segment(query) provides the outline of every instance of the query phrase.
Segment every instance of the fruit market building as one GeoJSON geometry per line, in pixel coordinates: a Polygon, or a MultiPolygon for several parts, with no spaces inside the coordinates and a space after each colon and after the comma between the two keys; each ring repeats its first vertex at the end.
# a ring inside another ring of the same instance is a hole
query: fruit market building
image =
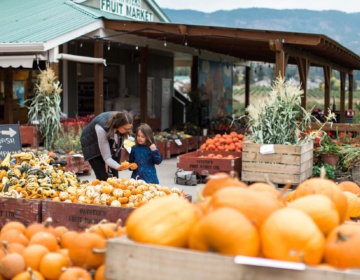
{"type": "Polygon", "coordinates": [[[298,67],[301,83],[305,93],[301,103],[305,108],[307,75],[310,66],[323,67],[325,80],[324,99],[325,108],[330,108],[330,79],[332,70],[339,71],[341,84],[340,89],[341,99],[340,110],[352,109],[354,70],[360,70],[360,57],[337,42],[324,35],[221,27],[191,25],[172,22],[153,0],[126,1],[94,0],[54,0],[50,1],[30,0],[25,2],[18,0],[2,0],[0,4],[2,15],[0,34],[0,104],[1,108],[0,123],[27,123],[27,112],[23,102],[32,97],[38,68],[43,69],[48,61],[56,72],[63,87],[62,98],[63,112],[70,117],[99,113],[110,110],[128,110],[139,116],[139,121],[151,123],[155,129],[169,128],[174,122],[173,93],[174,66],[187,66],[191,68],[191,90],[201,89],[214,93],[209,105],[214,107],[207,113],[214,117],[223,109],[227,115],[231,110],[231,100],[232,72],[233,66],[246,66],[246,81],[245,107],[251,102],[249,74],[249,62],[254,61],[274,64],[276,73],[284,76],[287,65],[293,64],[298,67]],[[216,83],[218,77],[223,84],[216,83]]]}

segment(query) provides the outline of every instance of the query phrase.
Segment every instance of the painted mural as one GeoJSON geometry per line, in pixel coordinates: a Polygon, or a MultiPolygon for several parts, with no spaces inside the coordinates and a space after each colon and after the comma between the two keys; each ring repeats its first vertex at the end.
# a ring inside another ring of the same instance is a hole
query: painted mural
{"type": "Polygon", "coordinates": [[[208,109],[209,113],[209,119],[215,119],[221,117],[228,116],[232,116],[232,65],[224,63],[205,60],[199,60],[199,88],[202,94],[201,99],[207,103],[209,107],[208,109]]]}

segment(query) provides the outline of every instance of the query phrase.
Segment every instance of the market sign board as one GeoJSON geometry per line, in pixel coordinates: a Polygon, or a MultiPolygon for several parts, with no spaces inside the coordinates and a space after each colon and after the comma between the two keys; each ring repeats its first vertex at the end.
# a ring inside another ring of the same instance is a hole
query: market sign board
{"type": "Polygon", "coordinates": [[[130,18],[137,20],[151,22],[149,21],[153,21],[153,13],[144,9],[141,8],[141,0],[100,0],[100,10],[122,16],[130,18]]]}
{"type": "Polygon", "coordinates": [[[9,153],[14,154],[12,153],[17,153],[21,152],[22,147],[20,133],[20,129],[19,124],[8,124],[4,125],[0,125],[0,160],[3,160],[6,156],[9,153]]]}

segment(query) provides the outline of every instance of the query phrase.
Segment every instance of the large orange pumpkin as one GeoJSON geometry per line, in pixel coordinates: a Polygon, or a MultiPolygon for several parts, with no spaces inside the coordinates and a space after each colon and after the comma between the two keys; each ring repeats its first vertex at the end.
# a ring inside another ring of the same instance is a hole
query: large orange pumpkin
{"type": "Polygon", "coordinates": [[[285,206],[283,200],[278,198],[277,196],[269,195],[255,191],[249,188],[228,187],[219,190],[212,195],[211,205],[213,209],[216,209],[224,207],[230,207],[235,209],[242,213],[254,224],[258,227],[260,227],[267,217],[274,211],[285,206]]]}
{"type": "Polygon", "coordinates": [[[69,256],[73,264],[80,267],[87,269],[94,269],[104,263],[105,257],[106,243],[106,239],[105,239],[94,233],[88,232],[82,232],[77,235],[75,235],[68,249],[69,256]]]}
{"type": "Polygon", "coordinates": [[[209,179],[208,180],[204,186],[202,193],[204,197],[213,195],[216,191],[225,187],[231,186],[236,187],[246,187],[248,186],[244,183],[238,180],[231,177],[228,173],[222,172],[218,172],[218,173],[211,175],[209,175],[209,179]]]}
{"type": "Polygon", "coordinates": [[[259,236],[257,229],[243,214],[231,208],[223,207],[208,214],[199,221],[193,228],[189,237],[189,248],[202,251],[216,252],[233,256],[239,255],[252,256],[258,256],[260,247],[259,236]]]}
{"type": "Polygon", "coordinates": [[[196,210],[195,206],[183,198],[171,196],[165,196],[145,204],[133,211],[127,218],[126,225],[128,237],[135,241],[139,242],[179,247],[183,247],[187,246],[188,238],[190,232],[192,228],[199,219],[198,211],[196,210]]]}
{"type": "Polygon", "coordinates": [[[334,229],[328,236],[326,240],[324,258],[326,263],[332,266],[343,269],[348,268],[360,268],[360,256],[359,252],[360,244],[360,226],[356,225],[348,224],[342,224],[334,229]]]}
{"type": "Polygon", "coordinates": [[[303,211],[310,216],[320,229],[325,236],[340,223],[339,219],[339,215],[337,210],[334,204],[330,198],[324,195],[320,194],[314,194],[312,195],[308,195],[297,199],[289,203],[287,207],[295,208],[303,211]]]}
{"type": "Polygon", "coordinates": [[[360,188],[355,182],[349,181],[342,181],[344,182],[340,182],[337,186],[343,191],[348,191],[353,193],[356,194],[360,193],[360,188]]]}
{"type": "Polygon", "coordinates": [[[302,262],[309,265],[316,265],[321,263],[323,256],[325,241],[324,236],[320,230],[311,218],[307,214],[300,210],[292,208],[286,207],[272,213],[262,225],[260,231],[261,247],[262,253],[264,257],[279,260],[297,262],[302,262]]]}
{"type": "Polygon", "coordinates": [[[299,184],[296,189],[296,193],[294,195],[294,199],[305,196],[306,195],[318,193],[316,194],[323,194],[329,197],[334,203],[337,209],[339,216],[340,222],[344,221],[346,215],[348,204],[346,197],[337,185],[331,180],[323,178],[312,178],[304,181],[299,184]]]}

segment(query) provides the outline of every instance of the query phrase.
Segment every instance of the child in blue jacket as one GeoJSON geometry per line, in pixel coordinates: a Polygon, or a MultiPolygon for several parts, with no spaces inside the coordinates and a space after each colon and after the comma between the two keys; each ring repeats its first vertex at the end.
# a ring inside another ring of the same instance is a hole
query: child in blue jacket
{"type": "Polygon", "coordinates": [[[134,162],[138,165],[137,169],[133,170],[131,177],[132,178],[144,180],[145,182],[150,183],[159,184],[159,182],[156,171],[155,164],[160,164],[162,161],[162,157],[159,152],[154,142],[154,138],[152,130],[148,124],[141,124],[136,130],[135,146],[132,147],[129,158],[129,162],[132,163],[134,162]]]}

